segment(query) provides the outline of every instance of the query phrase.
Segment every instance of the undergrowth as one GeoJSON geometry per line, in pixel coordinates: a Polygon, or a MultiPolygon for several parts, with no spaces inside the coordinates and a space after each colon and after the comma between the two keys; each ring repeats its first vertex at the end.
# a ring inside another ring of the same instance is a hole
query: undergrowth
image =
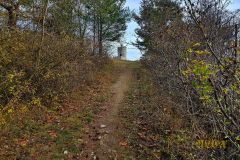
{"type": "Polygon", "coordinates": [[[112,76],[113,70],[106,70],[101,72],[96,78],[96,83],[90,86],[86,86],[78,90],[74,91],[67,101],[58,109],[48,109],[45,107],[35,107],[31,110],[24,111],[24,114],[15,114],[11,122],[7,126],[3,127],[0,133],[1,138],[0,143],[2,147],[0,151],[1,158],[8,159],[73,159],[78,157],[83,148],[83,143],[82,136],[84,133],[84,126],[91,122],[96,114],[101,110],[101,106],[104,105],[110,94],[108,86],[114,81],[114,76],[112,76]]]}
{"type": "Polygon", "coordinates": [[[135,153],[135,158],[145,160],[161,159],[166,160],[174,159],[178,160],[183,159],[201,159],[203,155],[210,154],[207,156],[211,157],[212,153],[217,154],[218,150],[213,151],[212,149],[199,149],[196,143],[197,139],[202,136],[209,137],[208,133],[203,128],[200,122],[193,118],[191,120],[183,114],[181,100],[177,101],[176,97],[173,97],[162,90],[157,89],[151,78],[149,71],[143,68],[135,68],[135,80],[131,89],[125,99],[125,103],[123,108],[121,111],[121,115],[125,128],[126,136],[129,144],[129,148],[133,149],[135,153]]]}
{"type": "Polygon", "coordinates": [[[10,32],[0,32],[0,59],[0,130],[0,159],[69,159],[77,158],[81,151],[83,143],[81,138],[84,130],[84,126],[92,121],[95,114],[99,112],[101,107],[105,102],[109,95],[109,85],[113,83],[117,75],[112,61],[106,56],[96,56],[91,54],[91,50],[80,40],[75,39],[68,36],[57,37],[45,36],[43,44],[39,43],[41,39],[40,35],[29,32],[14,31],[10,32]]]}

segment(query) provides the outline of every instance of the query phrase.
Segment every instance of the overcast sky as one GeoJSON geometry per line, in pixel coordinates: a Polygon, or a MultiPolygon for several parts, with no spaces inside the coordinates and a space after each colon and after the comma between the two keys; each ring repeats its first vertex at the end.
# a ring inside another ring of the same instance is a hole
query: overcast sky
{"type": "MultiPolygon", "coordinates": [[[[132,21],[128,24],[128,28],[126,32],[125,39],[126,42],[129,43],[135,42],[137,38],[135,37],[137,37],[135,33],[135,29],[139,27],[138,26],[134,21],[132,21]]],[[[139,60],[141,56],[141,54],[139,50],[133,46],[131,45],[127,45],[127,59],[130,60],[139,60]]],[[[129,10],[133,10],[137,13],[138,13],[140,5],[141,0],[127,0],[126,6],[127,6],[131,9],[129,10]]],[[[240,9],[240,0],[233,0],[231,5],[228,7],[232,10],[240,9]]]]}
{"type": "MultiPolygon", "coordinates": [[[[139,27],[138,26],[136,22],[132,21],[128,24],[128,28],[127,31],[125,35],[125,41],[128,43],[127,48],[127,59],[130,60],[136,60],[140,59],[141,55],[140,51],[134,46],[130,45],[130,44],[136,41],[136,38],[135,29],[139,27]]],[[[132,10],[136,12],[137,13],[138,13],[140,5],[140,1],[142,0],[127,0],[126,6],[130,8],[130,10],[132,10]]]]}

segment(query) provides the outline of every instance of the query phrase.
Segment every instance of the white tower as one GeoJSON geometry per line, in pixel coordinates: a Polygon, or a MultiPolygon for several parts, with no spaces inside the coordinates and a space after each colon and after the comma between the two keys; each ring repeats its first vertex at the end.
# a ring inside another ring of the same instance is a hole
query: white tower
{"type": "Polygon", "coordinates": [[[126,60],[127,47],[122,45],[122,43],[120,47],[118,47],[118,59],[125,60],[126,60]]]}

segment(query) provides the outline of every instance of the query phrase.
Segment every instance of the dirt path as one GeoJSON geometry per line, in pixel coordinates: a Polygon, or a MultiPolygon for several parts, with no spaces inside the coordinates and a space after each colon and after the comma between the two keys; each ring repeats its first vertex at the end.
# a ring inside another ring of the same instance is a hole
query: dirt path
{"type": "Polygon", "coordinates": [[[122,159],[121,154],[124,149],[120,144],[124,141],[121,135],[121,123],[119,120],[118,115],[119,107],[121,107],[121,103],[124,97],[124,93],[128,90],[130,82],[131,82],[132,76],[131,70],[126,68],[121,74],[118,80],[111,88],[112,96],[103,110],[94,121],[92,125],[87,129],[87,133],[83,139],[85,143],[85,147],[81,157],[81,159],[97,159],[101,160],[114,159],[122,159]]]}

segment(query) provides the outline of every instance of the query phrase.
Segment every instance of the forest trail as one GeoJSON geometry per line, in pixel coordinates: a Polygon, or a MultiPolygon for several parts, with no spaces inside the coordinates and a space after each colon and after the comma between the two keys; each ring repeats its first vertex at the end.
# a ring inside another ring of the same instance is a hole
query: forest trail
{"type": "Polygon", "coordinates": [[[84,150],[81,155],[81,159],[98,159],[102,160],[113,159],[121,159],[121,154],[124,149],[124,141],[121,135],[121,124],[118,113],[124,98],[125,94],[128,90],[131,83],[133,77],[131,68],[127,64],[121,65],[121,70],[122,70],[118,79],[111,87],[111,96],[102,111],[93,121],[93,123],[88,126],[86,130],[86,134],[84,135],[83,140],[85,142],[85,146],[84,150]]]}

